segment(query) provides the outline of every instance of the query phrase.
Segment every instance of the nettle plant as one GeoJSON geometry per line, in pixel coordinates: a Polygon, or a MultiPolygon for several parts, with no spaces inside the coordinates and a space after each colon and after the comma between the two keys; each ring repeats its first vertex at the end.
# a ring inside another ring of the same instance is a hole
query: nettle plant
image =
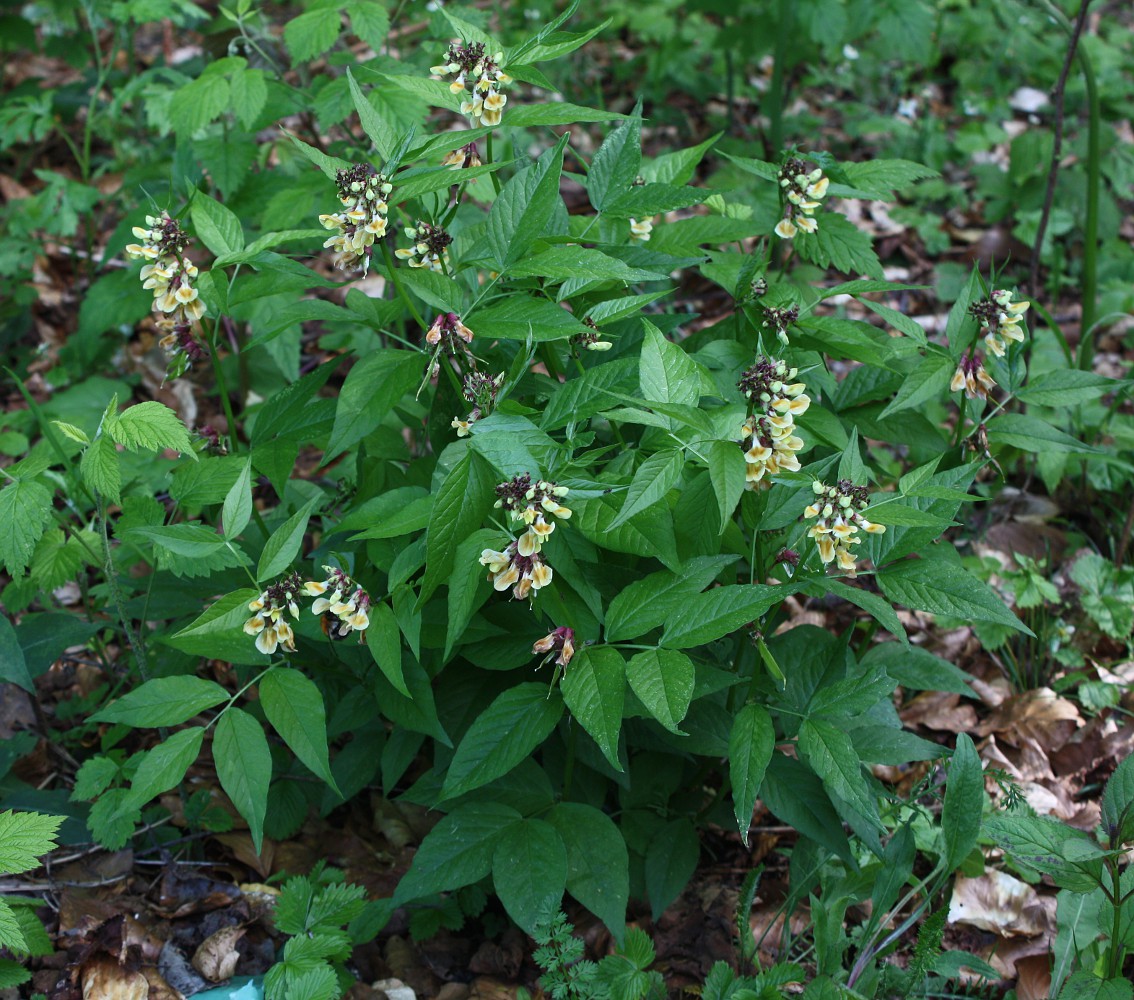
{"type": "MultiPolygon", "coordinates": [[[[536,97],[554,89],[536,65],[573,51],[594,35],[560,30],[573,9],[511,49],[447,10],[420,61],[356,66],[343,77],[366,139],[335,133],[322,150],[288,134],[275,148],[285,164],[315,164],[320,206],[305,228],[254,232],[201,181],[186,201],[140,211],[128,256],[139,258],[170,375],[214,381],[228,426],[188,430],[156,401],[120,409],[101,383],[29,411],[42,436],[0,492],[10,608],[78,577],[90,624],[45,607],[2,638],[20,657],[6,675],[29,687],[52,642],[90,639],[97,653],[124,634],[138,675],[116,677],[80,730],[102,727],[75,786],[95,838],[110,848],[124,844],[208,746],[221,785],[255,843],[293,834],[312,808],[325,814],[373,785],[440,815],[394,895],[366,918],[374,933],[393,906],[443,907],[446,893],[488,884],[520,928],[546,925],[568,892],[621,936],[631,895],[660,912],[678,896],[697,864],[699,824],[749,831],[757,799],[848,876],[892,856],[894,816],[868,766],[938,758],[942,748],[902,732],[893,692],[957,687],[956,670],[909,644],[895,605],[1028,631],[944,538],[982,467],[1011,468],[1020,452],[1059,449],[1088,461],[1095,452],[1052,426],[1043,407],[1065,387],[1099,398],[1110,382],[1056,370],[1029,384],[1022,301],[974,276],[953,307],[942,343],[877,296],[909,288],[885,280],[869,237],[832,208],[843,198],[884,199],[932,172],[906,161],[837,162],[817,150],[788,149],[776,164],[732,155],[713,189],[689,183],[716,139],[648,159],[641,152],[641,118],[536,97]],[[804,626],[780,633],[788,599],[849,602],[843,636],[804,626]],[[438,108],[449,131],[394,133],[381,95],[365,84],[438,108]],[[699,323],[680,297],[695,276],[722,289],[735,303],[722,322],[699,323]],[[612,122],[593,156],[577,132],[546,129],[612,122]],[[319,471],[296,475],[297,457],[315,452],[319,471]],[[265,358],[295,367],[282,388],[265,358]],[[333,280],[296,257],[335,265],[333,280]]],[[[953,870],[975,844],[976,829],[921,833],[953,870]]],[[[214,824],[199,802],[185,819],[214,824]]]]}

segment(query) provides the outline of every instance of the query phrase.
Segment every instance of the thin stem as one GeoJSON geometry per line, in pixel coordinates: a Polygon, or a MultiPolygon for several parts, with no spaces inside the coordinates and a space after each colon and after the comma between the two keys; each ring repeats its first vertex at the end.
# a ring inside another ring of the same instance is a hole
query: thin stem
{"type": "Polygon", "coordinates": [[[101,493],[96,492],[97,511],[103,545],[104,569],[109,590],[124,631],[134,653],[143,682],[148,680],[148,658],[142,633],[134,629],[127,615],[124,601],[117,582],[108,533],[105,503],[101,493]]]}
{"type": "MultiPolygon", "coordinates": [[[[493,145],[494,132],[489,132],[486,136],[486,153],[485,164],[495,163],[493,145]]],[[[501,184],[498,175],[496,171],[490,171],[489,176],[494,188],[495,193],[499,195],[501,188],[501,184]]]]}
{"type": "Polygon", "coordinates": [[[423,330],[427,329],[427,325],[410,299],[397,273],[397,269],[387,242],[383,239],[382,244],[383,256],[389,275],[397,293],[418,325],[423,330]]]}

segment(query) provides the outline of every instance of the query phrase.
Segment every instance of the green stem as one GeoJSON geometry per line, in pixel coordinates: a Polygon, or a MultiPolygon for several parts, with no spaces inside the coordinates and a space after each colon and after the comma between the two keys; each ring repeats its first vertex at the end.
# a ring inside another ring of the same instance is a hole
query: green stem
{"type": "Polygon", "coordinates": [[[416,322],[423,331],[429,329],[410,299],[398,276],[392,253],[387,242],[383,239],[382,244],[383,257],[392,282],[399,297],[403,302],[416,322]]]}
{"type": "MultiPolygon", "coordinates": [[[[489,132],[486,137],[486,157],[484,163],[489,164],[495,162],[493,144],[494,132],[489,132]]],[[[498,176],[497,171],[490,171],[489,176],[494,188],[495,193],[499,195],[501,188],[501,184],[498,176]]]]}
{"type": "Polygon", "coordinates": [[[143,682],[148,680],[148,658],[142,634],[134,629],[126,613],[125,605],[117,581],[109,539],[104,498],[96,490],[97,511],[103,545],[104,569],[108,586],[123,629],[134,653],[143,682]]]}
{"type": "Polygon", "coordinates": [[[765,152],[768,160],[777,160],[782,151],[783,141],[783,119],[785,64],[790,46],[790,25],[793,6],[792,0],[779,0],[772,76],[767,93],[767,99],[760,104],[769,117],[769,126],[768,139],[765,152]]]}
{"type": "Polygon", "coordinates": [[[1087,211],[1085,223],[1082,298],[1081,338],[1079,349],[1079,368],[1091,370],[1094,351],[1093,327],[1097,308],[1097,264],[1101,161],[1101,106],[1092,64],[1086,50],[1081,45],[1077,51],[1077,58],[1083,73],[1088,105],[1087,188],[1087,211]]]}

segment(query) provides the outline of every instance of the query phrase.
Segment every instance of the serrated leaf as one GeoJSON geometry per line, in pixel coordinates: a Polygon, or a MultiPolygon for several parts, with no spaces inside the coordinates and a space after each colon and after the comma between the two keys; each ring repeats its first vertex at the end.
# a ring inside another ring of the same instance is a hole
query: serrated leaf
{"type": "Polygon", "coordinates": [[[251,130],[264,107],[267,101],[268,91],[264,71],[260,69],[246,69],[234,73],[230,80],[232,105],[237,117],[245,129],[251,130]]]}
{"type": "Polygon", "coordinates": [[[800,724],[798,744],[803,757],[820,777],[826,787],[879,829],[885,829],[878,818],[877,800],[870,790],[862,771],[862,764],[849,738],[843,730],[825,720],[807,718],[800,724]]]}
{"type": "Polygon", "coordinates": [[[683,450],[679,449],[670,449],[650,455],[637,470],[628,488],[622,509],[606,530],[615,530],[637,514],[664,499],[672,488],[679,482],[685,463],[683,450]]]}
{"type": "Polygon", "coordinates": [[[1073,369],[1048,372],[1032,380],[1016,393],[1017,398],[1026,403],[1052,407],[1066,407],[1076,405],[1129,387],[1130,381],[1109,378],[1092,372],[1073,369]]]}
{"type": "Polygon", "coordinates": [[[90,444],[90,440],[87,434],[81,429],[72,424],[58,420],[53,420],[52,424],[71,440],[84,445],[90,444]]]}
{"type": "Polygon", "coordinates": [[[521,819],[521,814],[512,807],[494,802],[472,802],[457,808],[441,819],[425,837],[415,853],[410,869],[399,882],[394,898],[398,905],[434,893],[453,890],[475,883],[490,873],[495,849],[501,835],[510,826],[521,819]]]}
{"type": "Polygon", "coordinates": [[[869,236],[840,214],[835,212],[826,212],[817,217],[818,229],[815,233],[799,233],[792,241],[801,258],[821,267],[832,267],[846,274],[864,274],[879,279],[884,278],[884,273],[869,236]]]}
{"type": "Polygon", "coordinates": [[[104,424],[104,429],[114,441],[132,451],[143,449],[159,452],[167,448],[186,455],[197,462],[197,454],[193,449],[185,426],[173,411],[160,402],[148,401],[132,405],[118,415],[111,414],[104,424]]]}
{"type": "Polygon", "coordinates": [[[307,61],[328,51],[338,39],[341,29],[341,16],[339,8],[336,6],[308,11],[288,21],[284,28],[284,40],[292,59],[293,63],[307,61]]]}
{"type": "Polygon", "coordinates": [[[377,52],[379,52],[389,31],[390,23],[389,15],[383,4],[374,0],[353,0],[346,8],[350,21],[351,29],[355,35],[377,52]]]}
{"type": "Polygon", "coordinates": [[[0,558],[8,572],[14,577],[20,577],[28,564],[36,544],[42,536],[51,519],[52,499],[51,492],[38,482],[23,480],[8,485],[0,490],[0,522],[4,527],[0,534],[0,558]]]}
{"type": "Polygon", "coordinates": [[[954,752],[950,761],[941,821],[944,848],[940,861],[943,871],[952,872],[965,860],[977,845],[985,800],[984,778],[982,763],[971,739],[967,734],[962,733],[957,736],[954,752]]]}
{"type": "Polygon", "coordinates": [[[177,676],[151,679],[89,717],[94,722],[119,723],[139,728],[151,728],[177,725],[210,708],[229,700],[228,692],[215,682],[193,676],[177,676]]]}
{"type": "Polygon", "coordinates": [[[1116,846],[1134,839],[1134,755],[1126,757],[1118,766],[1106,784],[1101,801],[1101,822],[1111,845],[1116,846]]]}
{"type": "Polygon", "coordinates": [[[904,561],[880,571],[876,578],[887,599],[912,609],[951,616],[967,621],[988,621],[1007,626],[1030,635],[1034,634],[1000,599],[990,587],[955,563],[938,559],[914,559],[904,561]]]}
{"type": "Polygon", "coordinates": [[[269,722],[302,763],[337,792],[338,788],[330,769],[323,696],[318,687],[300,671],[286,668],[277,668],[268,672],[261,680],[259,686],[260,701],[269,722]]]}
{"type": "Polygon", "coordinates": [[[257,580],[261,582],[270,580],[280,575],[292,565],[299,553],[310,516],[318,502],[318,498],[313,498],[272,533],[265,544],[257,568],[257,580]]]}
{"type": "Polygon", "coordinates": [[[18,874],[39,867],[39,859],[54,848],[59,827],[65,817],[29,812],[18,813],[8,810],[0,814],[0,872],[7,874],[18,874]]]}
{"type": "Polygon", "coordinates": [[[203,741],[204,731],[203,727],[191,727],[174,733],[167,739],[150,750],[143,752],[142,760],[131,782],[130,794],[133,805],[140,808],[158,795],[178,785],[184,777],[187,770],[198,758],[203,741]]]}
{"type": "Polygon", "coordinates": [[[775,746],[775,731],[769,712],[761,705],[750,703],[743,706],[734,719],[729,736],[729,768],[736,821],[744,843],[748,845],[748,836],[756,800],[775,746]]]}
{"type": "Polygon", "coordinates": [[[621,653],[612,646],[593,646],[577,651],[560,683],[564,701],[572,715],[594,740],[612,767],[619,772],[623,770],[618,754],[618,744],[622,721],[625,692],[625,665],[621,653]]]}
{"type": "Polygon", "coordinates": [[[245,246],[242,226],[237,216],[228,208],[199,190],[195,195],[190,206],[192,222],[198,236],[207,248],[216,256],[238,253],[245,246]]]}
{"type": "Polygon", "coordinates": [[[230,707],[218,720],[213,740],[213,756],[221,786],[238,811],[248,823],[255,850],[259,855],[263,837],[263,825],[272,771],[271,753],[260,723],[245,711],[230,707]]]}
{"type": "Polygon", "coordinates": [[[117,504],[121,502],[121,472],[118,456],[113,442],[109,437],[99,436],[84,450],[80,463],[80,474],[86,486],[94,492],[100,494],[109,502],[117,504]]]}
{"type": "MultiPolygon", "coordinates": [[[[861,162],[843,162],[841,166],[850,183],[860,193],[854,196],[886,201],[894,201],[894,190],[900,190],[921,179],[939,176],[936,170],[915,162],[899,159],[872,159],[861,162]]],[[[832,185],[831,194],[839,193],[837,185],[832,185]]]]}
{"type": "Polygon", "coordinates": [[[492,871],[494,888],[505,909],[520,928],[528,934],[535,934],[537,928],[548,923],[559,909],[567,878],[567,853],[561,837],[554,826],[539,818],[527,818],[512,824],[503,831],[493,852],[492,871]]]}
{"type": "Polygon", "coordinates": [[[76,773],[70,797],[73,801],[91,801],[106,790],[119,774],[120,766],[116,761],[108,757],[100,755],[85,760],[76,773]]]}
{"type": "Polygon", "coordinates": [[[695,685],[695,667],[687,655],[670,649],[645,650],[635,655],[626,666],[626,679],[637,697],[661,725],[677,735],[685,735],[679,727],[688,712],[695,685]]]}
{"type": "Polygon", "coordinates": [[[169,104],[169,119],[175,130],[185,135],[191,135],[216,119],[228,109],[230,102],[230,85],[222,75],[203,75],[174,91],[169,104]]]}
{"type": "Polygon", "coordinates": [[[493,471],[486,461],[476,452],[469,450],[452,469],[437,492],[426,533],[426,571],[421,591],[421,601],[426,601],[439,584],[449,577],[458,546],[472,531],[478,528],[494,502],[494,480],[493,471]]]}
{"type": "Polygon", "coordinates": [[[563,711],[563,700],[557,691],[549,693],[545,684],[529,682],[517,685],[498,696],[477,718],[468,729],[457,748],[448,769],[440,795],[441,800],[454,798],[481,786],[505,774],[527,757],[544,741],[554,728],[563,711]]]}
{"type": "Polygon", "coordinates": [[[555,147],[544,152],[534,165],[522,171],[506,183],[493,203],[486,224],[486,237],[488,246],[498,270],[503,272],[526,255],[534,242],[543,232],[560,198],[559,185],[564,149],[568,136],[563,136],[555,147]]]}
{"type": "Polygon", "coordinates": [[[668,620],[660,645],[673,649],[682,649],[704,644],[727,635],[762,616],[774,605],[799,589],[799,583],[776,585],[729,585],[692,596],[678,608],[668,620]]]}

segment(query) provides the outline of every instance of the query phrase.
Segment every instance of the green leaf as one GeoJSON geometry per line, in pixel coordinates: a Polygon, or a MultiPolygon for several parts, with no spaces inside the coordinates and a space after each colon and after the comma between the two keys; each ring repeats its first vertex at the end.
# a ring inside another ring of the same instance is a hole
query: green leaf
{"type": "Polygon", "coordinates": [[[130,799],[133,806],[140,808],[160,794],[177,786],[183,779],[187,770],[198,758],[205,730],[201,727],[191,727],[174,733],[167,739],[153,748],[142,753],[142,759],[131,781],[130,799]]]}
{"type": "Polygon", "coordinates": [[[896,396],[879,415],[879,419],[884,419],[904,410],[922,406],[929,401],[943,398],[947,393],[950,382],[956,366],[954,361],[946,354],[931,350],[910,374],[906,376],[896,396]]]}
{"type": "Polygon", "coordinates": [[[1134,983],[1127,979],[1102,979],[1092,971],[1081,970],[1072,974],[1067,980],[1059,994],[1058,1000],[1130,1000],[1134,994],[1134,983]]]}
{"type": "Polygon", "coordinates": [[[589,122],[610,121],[626,118],[623,114],[586,107],[564,102],[550,102],[542,104],[533,103],[523,104],[515,108],[509,107],[502,123],[506,126],[517,127],[528,127],[566,125],[589,122]]]}
{"type": "Polygon", "coordinates": [[[89,811],[87,819],[87,825],[96,841],[109,850],[117,850],[125,846],[134,834],[136,826],[141,816],[140,810],[132,804],[129,791],[125,789],[112,789],[102,795],[89,811]]]}
{"type": "Polygon", "coordinates": [[[888,600],[912,609],[947,615],[969,621],[986,621],[1008,626],[1029,635],[1034,634],[1000,599],[990,587],[953,562],[940,559],[912,559],[903,561],[878,572],[876,579],[888,600]]]}
{"type": "Polygon", "coordinates": [[[567,850],[567,891],[596,916],[600,918],[618,941],[622,941],[625,925],[625,912],[629,894],[628,857],[625,841],[611,819],[598,809],[581,803],[561,802],[550,811],[546,819],[559,831],[567,850]]]}
{"type": "Polygon", "coordinates": [[[493,853],[492,870],[493,884],[500,901],[509,915],[523,931],[532,936],[539,926],[548,924],[559,909],[567,878],[567,852],[559,833],[550,823],[540,819],[532,818],[521,820],[507,827],[500,836],[493,853]]]}
{"type": "Polygon", "coordinates": [[[9,810],[0,814],[0,872],[7,874],[19,874],[39,867],[39,858],[53,850],[59,827],[65,817],[29,812],[16,813],[9,810]]]}
{"type": "Polygon", "coordinates": [[[0,559],[11,576],[20,577],[27,566],[36,544],[42,536],[51,519],[52,495],[46,487],[35,481],[17,481],[0,490],[0,522],[5,526],[0,535],[0,559]]]}
{"type": "Polygon", "coordinates": [[[765,614],[771,607],[799,589],[799,582],[779,585],[730,585],[716,588],[690,597],[668,618],[660,645],[673,649],[688,648],[704,644],[728,635],[765,614]]]}
{"type": "Polygon", "coordinates": [[[700,845],[696,829],[690,819],[683,817],[670,822],[656,832],[647,849],[644,865],[644,880],[653,918],[656,922],[665,910],[676,900],[695,872],[700,854],[700,845]]]}
{"type": "Polygon", "coordinates": [[[92,800],[105,791],[118,776],[121,770],[119,763],[108,757],[100,755],[86,759],[76,773],[70,797],[72,801],[87,801],[92,800]]]}
{"type": "Polygon", "coordinates": [[[174,90],[169,105],[169,119],[175,130],[179,133],[189,136],[197,132],[224,113],[230,105],[230,85],[223,76],[206,74],[174,90]]]}
{"type": "Polygon", "coordinates": [[[636,515],[620,527],[612,530],[610,526],[616,517],[618,502],[613,495],[605,495],[593,499],[571,503],[574,516],[571,523],[584,537],[609,550],[636,555],[654,556],[666,565],[676,569],[680,564],[677,556],[672,514],[667,507],[656,505],[636,515]]]}
{"type": "Polygon", "coordinates": [[[390,28],[389,14],[382,3],[375,0],[354,0],[346,6],[353,33],[376,52],[380,52],[390,28]]]}
{"type": "Polygon", "coordinates": [[[107,501],[117,504],[121,502],[121,471],[114,443],[109,437],[99,436],[84,450],[80,463],[80,474],[85,485],[93,491],[103,496],[107,501]]]}
{"type": "Polygon", "coordinates": [[[357,363],[349,372],[339,393],[334,423],[324,460],[329,461],[354,445],[378,426],[398,401],[419,384],[424,361],[420,354],[389,349],[371,353],[357,363]]]}
{"type": "Polygon", "coordinates": [[[393,150],[393,137],[388,134],[388,127],[363,93],[348,66],[347,78],[354,105],[365,133],[369,137],[383,162],[389,159],[393,150]]]}
{"type": "Polygon", "coordinates": [[[213,756],[221,786],[237,810],[248,823],[255,850],[259,854],[262,845],[264,820],[272,771],[271,753],[261,725],[256,719],[241,709],[229,708],[218,721],[213,741],[213,756]]]}
{"type": "Polygon", "coordinates": [[[1046,421],[1029,414],[1002,413],[988,422],[987,429],[989,443],[1009,445],[1025,451],[1040,454],[1053,451],[1073,453],[1099,453],[1102,449],[1091,445],[1056,428],[1046,421]]]}
{"type": "Polygon", "coordinates": [[[1074,369],[1064,369],[1046,373],[1034,379],[1016,393],[1018,399],[1029,404],[1060,408],[1077,405],[1129,387],[1131,381],[1113,379],[1091,372],[1074,369]]]}
{"type": "Polygon", "coordinates": [[[578,279],[583,276],[589,281],[647,282],[669,280],[669,275],[665,272],[632,267],[625,262],[598,249],[575,246],[556,246],[512,264],[508,273],[515,277],[540,277],[551,280],[578,279]]]}
{"type": "Polygon", "coordinates": [[[647,184],[631,188],[607,207],[606,213],[609,218],[642,218],[665,213],[699,204],[704,201],[712,194],[710,190],[664,184],[647,184]]]}
{"type": "Polygon", "coordinates": [[[330,769],[324,700],[319,688],[299,670],[275,667],[262,678],[259,685],[260,703],[269,722],[302,763],[337,792],[338,788],[330,769]]]}
{"type": "Polygon", "coordinates": [[[267,581],[279,576],[292,565],[300,551],[309,518],[317,503],[319,498],[311,498],[305,505],[274,531],[265,544],[257,566],[256,577],[259,582],[267,581]]]}
{"type": "Polygon", "coordinates": [[[893,191],[902,189],[919,180],[939,176],[937,171],[918,163],[900,159],[872,159],[861,162],[843,162],[841,166],[851,185],[860,193],[851,197],[865,197],[873,200],[894,201],[893,191]]]}
{"type": "Polygon", "coordinates": [[[678,727],[688,712],[695,685],[695,669],[692,661],[685,654],[669,649],[645,650],[635,655],[626,666],[626,678],[632,690],[654,718],[665,728],[678,735],[685,735],[678,727]]]}
{"type": "Polygon", "coordinates": [[[216,682],[193,676],[176,676],[151,679],[89,717],[94,722],[119,723],[138,728],[152,728],[178,725],[206,710],[230,699],[228,692],[216,682]]]}
{"type": "Polygon", "coordinates": [[[454,890],[478,882],[491,872],[493,855],[503,833],[522,816],[512,807],[494,802],[472,802],[458,807],[438,822],[422,841],[415,854],[409,870],[400,880],[393,898],[398,905],[435,893],[454,890]]]}
{"type": "Polygon", "coordinates": [[[228,208],[206,194],[197,191],[190,206],[191,218],[197,234],[206,247],[216,256],[235,253],[243,249],[245,245],[243,231],[238,217],[228,208]]]}
{"type": "Polygon", "coordinates": [[[164,449],[170,449],[186,455],[196,461],[197,456],[191,445],[185,426],[172,410],[159,402],[147,401],[130,406],[120,414],[110,414],[103,427],[114,441],[132,451],[142,449],[158,452],[164,449]]]}
{"type": "Polygon", "coordinates": [[[341,18],[340,9],[336,6],[308,11],[287,21],[284,30],[284,39],[293,63],[305,62],[328,51],[336,43],[341,31],[341,18]]]}
{"type": "Polygon", "coordinates": [[[621,641],[637,637],[663,624],[672,613],[691,596],[699,592],[717,577],[723,568],[736,560],[735,555],[696,557],[685,564],[680,575],[667,571],[654,573],[625,587],[611,602],[605,615],[605,636],[608,642],[621,641]]]}
{"type": "Polygon", "coordinates": [[[7,990],[21,985],[32,979],[32,973],[20,963],[12,959],[0,958],[0,989],[7,990]]]}
{"type": "Polygon", "coordinates": [[[232,74],[230,81],[232,106],[239,120],[246,130],[251,130],[267,102],[268,92],[264,69],[246,69],[232,74]]]}
{"type": "Polygon", "coordinates": [[[27,952],[27,944],[21,927],[11,906],[4,899],[0,897],[0,946],[16,952],[27,952]]]}
{"type": "Polygon", "coordinates": [[[307,144],[286,129],[281,127],[280,131],[286,134],[302,155],[321,170],[328,179],[335,181],[337,170],[348,169],[352,164],[348,161],[340,158],[327,155],[320,150],[307,144]]]}
{"type": "Polygon", "coordinates": [[[1057,886],[1079,892],[1089,892],[1104,883],[1100,859],[1106,856],[1089,835],[1052,818],[997,814],[985,820],[984,832],[1017,862],[1044,874],[1050,875],[1057,886]]]}
{"type": "MultiPolygon", "coordinates": [[[[576,317],[550,300],[532,298],[517,291],[489,307],[476,310],[473,329],[491,331],[492,338],[525,342],[530,337],[533,343],[564,339],[589,329],[576,317]]],[[[568,383],[552,400],[557,399],[580,379],[568,383]]],[[[600,401],[599,408],[609,404],[607,398],[600,401]]],[[[599,372],[608,366],[602,365],[592,371],[599,372]]],[[[543,425],[547,429],[546,411],[543,425]]]]}
{"type": "Polygon", "coordinates": [[[424,602],[451,573],[458,546],[473,530],[477,529],[494,504],[494,474],[487,461],[474,451],[468,450],[450,472],[437,492],[426,533],[426,570],[419,601],[424,602]]]}
{"type": "Polygon", "coordinates": [[[821,267],[832,267],[846,274],[863,274],[879,279],[884,279],[884,273],[878,258],[873,249],[871,237],[859,229],[845,217],[837,212],[827,211],[817,217],[818,230],[812,234],[800,232],[792,241],[801,258],[821,267]]]}
{"type": "Polygon", "coordinates": [[[685,462],[684,453],[681,449],[668,449],[649,456],[637,470],[628,488],[623,506],[618,515],[610,524],[606,530],[615,530],[635,515],[664,499],[672,488],[680,481],[685,462]]]}
{"type": "Polygon", "coordinates": [[[226,539],[234,539],[241,533],[250,521],[253,508],[251,476],[251,460],[247,458],[237,479],[229,490],[224,500],[222,511],[222,524],[226,539]]]}
{"type": "Polygon", "coordinates": [[[955,748],[949,767],[941,821],[944,845],[941,861],[942,871],[952,872],[965,860],[977,845],[985,801],[984,778],[981,760],[970,737],[962,732],[957,736],[955,748]]]}
{"type": "Polygon", "coordinates": [[[735,442],[717,440],[710,443],[707,452],[707,457],[711,483],[718,502],[719,511],[720,533],[724,533],[739,502],[746,484],[746,466],[742,451],[735,442]]]}
{"type": "Polygon", "coordinates": [[[457,748],[448,769],[440,795],[441,800],[453,798],[479,787],[505,774],[527,757],[544,741],[554,728],[563,711],[563,702],[558,692],[548,692],[546,685],[534,681],[517,685],[498,696],[472,723],[457,748]]]}
{"type": "Polygon", "coordinates": [[[639,373],[640,389],[645,400],[650,401],[695,405],[699,402],[702,384],[697,365],[678,345],[666,340],[659,329],[644,318],[645,337],[642,348],[639,373]]]}
{"type": "Polygon", "coordinates": [[[1134,755],[1126,757],[1118,766],[1106,784],[1101,801],[1101,821],[1112,848],[1134,839],[1134,755]]]}
{"type": "Polygon", "coordinates": [[[33,680],[28,670],[25,657],[16,632],[9,619],[0,613],[0,681],[13,683],[29,692],[34,692],[33,680]]]}
{"type": "Polygon", "coordinates": [[[369,614],[370,620],[367,644],[373,659],[392,686],[408,698],[411,695],[403,675],[401,635],[396,617],[388,604],[383,601],[372,606],[369,614]]]}
{"type": "Polygon", "coordinates": [[[867,783],[862,771],[862,764],[849,738],[844,731],[831,723],[820,719],[807,718],[800,725],[798,745],[804,758],[821,778],[827,788],[879,828],[884,829],[878,817],[877,802],[867,783]]]}
{"type": "Polygon", "coordinates": [[[564,135],[553,149],[547,150],[532,167],[522,171],[506,183],[494,201],[486,223],[487,242],[498,271],[507,271],[510,266],[523,258],[535,241],[542,233],[560,199],[559,186],[564,150],[568,137],[564,135]]]}
{"type": "Polygon", "coordinates": [[[756,800],[775,746],[774,726],[768,711],[761,705],[749,702],[736,714],[729,736],[729,771],[736,819],[743,842],[747,845],[756,800]]]}
{"type": "Polygon", "coordinates": [[[588,646],[577,652],[565,674],[560,685],[564,701],[573,716],[593,738],[612,767],[619,772],[623,770],[618,754],[618,744],[622,721],[625,693],[625,664],[621,653],[612,646],[588,646]]]}
{"type": "Polygon", "coordinates": [[[638,176],[641,164],[641,99],[634,109],[634,116],[621,124],[610,132],[594,156],[587,177],[587,191],[591,204],[600,213],[629,190],[638,176]]]}
{"type": "Polygon", "coordinates": [[[882,627],[901,640],[904,645],[908,646],[908,638],[903,625],[889,602],[876,593],[832,579],[827,579],[808,586],[804,591],[810,595],[821,599],[828,594],[841,598],[868,612],[882,627]]]}

